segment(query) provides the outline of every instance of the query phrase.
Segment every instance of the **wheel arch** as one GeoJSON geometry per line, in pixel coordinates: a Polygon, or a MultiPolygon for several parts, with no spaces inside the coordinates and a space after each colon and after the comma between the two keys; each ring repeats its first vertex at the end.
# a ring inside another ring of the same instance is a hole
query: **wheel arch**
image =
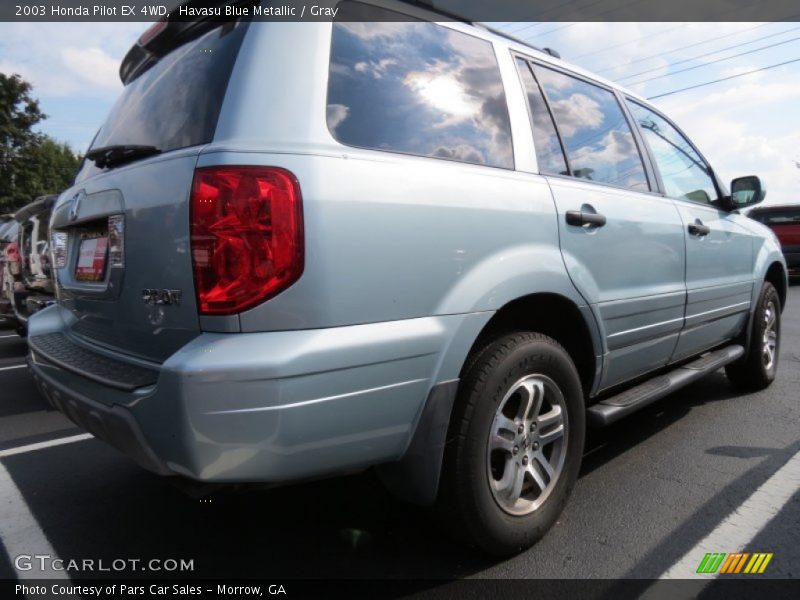
{"type": "Polygon", "coordinates": [[[599,380],[602,369],[602,350],[597,326],[590,308],[576,303],[560,294],[547,292],[530,294],[508,301],[487,320],[469,320],[463,331],[455,335],[461,338],[460,343],[451,344],[442,363],[450,364],[449,368],[442,366],[422,410],[407,450],[399,461],[379,466],[378,473],[383,482],[395,495],[415,504],[430,505],[436,500],[445,445],[462,376],[481,349],[503,335],[517,331],[535,331],[552,337],[563,346],[576,365],[586,399],[590,396],[599,380]]]}
{"type": "Polygon", "coordinates": [[[780,298],[781,311],[783,311],[788,293],[788,277],[787,272],[782,263],[778,261],[774,261],[769,266],[764,276],[764,280],[770,282],[776,289],[780,298]]]}
{"type": "Polygon", "coordinates": [[[508,303],[498,310],[481,331],[473,343],[462,366],[460,378],[482,348],[501,336],[517,331],[533,331],[551,337],[561,344],[574,362],[580,377],[585,397],[590,396],[600,375],[601,370],[602,350],[593,315],[587,306],[578,306],[568,298],[554,293],[537,293],[518,298],[508,303]]]}

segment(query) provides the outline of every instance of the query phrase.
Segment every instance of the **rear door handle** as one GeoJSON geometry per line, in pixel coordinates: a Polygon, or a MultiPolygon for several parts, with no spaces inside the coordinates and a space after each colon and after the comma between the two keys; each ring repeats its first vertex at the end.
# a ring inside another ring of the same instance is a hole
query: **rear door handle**
{"type": "Polygon", "coordinates": [[[698,236],[703,236],[707,235],[711,232],[711,228],[705,225],[698,219],[693,223],[688,224],[688,230],[690,234],[698,236]]]}
{"type": "Polygon", "coordinates": [[[606,217],[601,214],[579,211],[566,211],[565,218],[568,225],[581,226],[590,225],[594,227],[603,227],[606,223],[606,217]]]}

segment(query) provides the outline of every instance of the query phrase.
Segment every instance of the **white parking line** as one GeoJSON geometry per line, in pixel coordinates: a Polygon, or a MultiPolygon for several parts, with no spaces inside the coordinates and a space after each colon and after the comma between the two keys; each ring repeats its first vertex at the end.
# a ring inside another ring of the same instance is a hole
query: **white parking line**
{"type": "Polygon", "coordinates": [[[31,512],[23,496],[5,467],[0,463],[0,538],[17,576],[20,581],[36,579],[70,579],[67,571],[55,571],[50,567],[52,560],[58,558],[54,550],[35,517],[31,512]],[[16,558],[22,555],[29,557],[36,555],[48,555],[44,570],[40,561],[31,559],[29,564],[31,568],[27,569],[28,561],[24,559],[19,565],[16,558]]]}
{"type": "Polygon", "coordinates": [[[40,442],[4,450],[0,450],[0,459],[46,448],[83,441],[95,437],[87,433],[73,436],[40,442]]]}
{"type": "MultiPolygon", "coordinates": [[[[52,568],[53,562],[59,559],[41,527],[29,508],[23,496],[5,467],[0,462],[0,540],[11,562],[19,581],[42,579],[57,579],[70,580],[69,573],[63,570],[56,571],[52,568]],[[23,555],[28,558],[35,555],[46,556],[47,560],[43,563],[35,559],[24,559],[18,565],[16,558],[23,555]]],[[[66,444],[77,442],[92,438],[92,434],[82,434],[28,445],[0,451],[1,458],[66,444]]],[[[75,596],[66,596],[71,600],[75,596]]]]}
{"type": "Polygon", "coordinates": [[[0,371],[4,371],[18,369],[27,367],[27,364],[22,364],[20,365],[16,365],[4,367],[0,367],[0,371]]]}
{"type": "Polygon", "coordinates": [[[9,335],[0,335],[0,339],[12,338],[16,337],[20,337],[20,336],[16,334],[13,334],[9,335]]]}
{"type": "MultiPolygon", "coordinates": [[[[701,579],[697,586],[685,591],[695,598],[700,590],[716,578],[716,574],[697,574],[696,570],[706,553],[731,553],[745,550],[770,552],[770,548],[745,548],[781,510],[800,488],[800,453],[797,453],[764,483],[760,487],[709,534],[665,572],[661,575],[659,579],[701,579]]],[[[675,589],[665,587],[664,582],[655,582],[640,598],[663,598],[662,592],[675,589]]]]}

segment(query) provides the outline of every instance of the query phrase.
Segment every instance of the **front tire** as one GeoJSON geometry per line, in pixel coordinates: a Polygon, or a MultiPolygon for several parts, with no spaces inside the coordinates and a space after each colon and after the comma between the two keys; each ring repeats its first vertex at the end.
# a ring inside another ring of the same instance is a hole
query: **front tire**
{"type": "Polygon", "coordinates": [[[751,336],[745,360],[733,363],[725,367],[727,377],[735,387],[749,391],[755,391],[767,388],[775,379],[779,357],[780,343],[780,329],[781,309],[780,298],[774,286],[766,280],[763,285],[757,306],[753,316],[754,320],[751,336]]]}
{"type": "Polygon", "coordinates": [[[451,422],[445,454],[439,506],[460,537],[492,554],[501,556],[516,553],[534,544],[553,526],[563,509],[576,480],[582,456],[585,433],[585,412],[580,378],[569,355],[554,339],[535,333],[515,333],[501,338],[482,350],[464,375],[451,422]]]}

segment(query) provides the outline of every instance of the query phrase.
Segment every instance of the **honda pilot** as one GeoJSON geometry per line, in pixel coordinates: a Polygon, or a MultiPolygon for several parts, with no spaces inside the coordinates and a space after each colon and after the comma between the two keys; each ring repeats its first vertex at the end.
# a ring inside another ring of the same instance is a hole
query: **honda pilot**
{"type": "Polygon", "coordinates": [[[46,398],[75,422],[153,472],[209,483],[285,483],[375,467],[386,487],[408,501],[437,507],[462,538],[492,554],[510,554],[531,545],[555,523],[578,476],[587,425],[606,426],[669,394],[724,366],[733,386],[753,390],[771,385],[778,368],[781,314],[787,295],[786,264],[771,230],[738,212],[765,197],[758,176],[739,177],[727,188],[692,141],[667,116],[638,95],[536,48],[476,23],[460,22],[407,2],[341,2],[335,22],[161,22],[146,31],[119,68],[124,90],[97,133],[73,186],[59,196],[50,225],[58,302],[29,319],[29,364],[46,398]]]}

